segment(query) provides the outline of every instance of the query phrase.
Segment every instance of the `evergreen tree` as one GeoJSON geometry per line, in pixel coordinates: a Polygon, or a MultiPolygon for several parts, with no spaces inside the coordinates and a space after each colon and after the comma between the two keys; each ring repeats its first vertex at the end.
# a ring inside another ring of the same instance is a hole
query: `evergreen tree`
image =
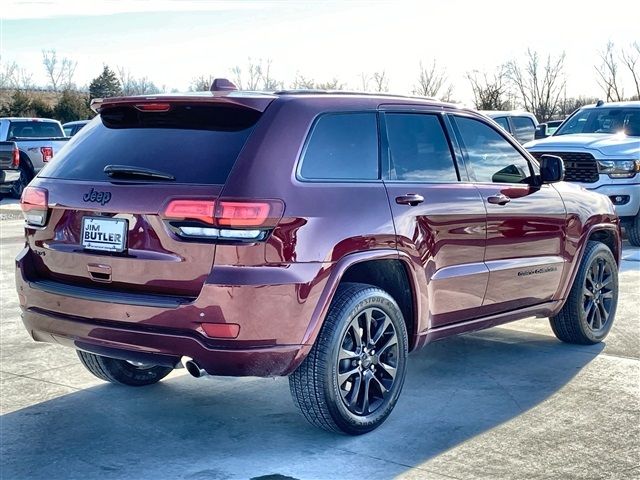
{"type": "Polygon", "coordinates": [[[53,118],[53,110],[48,103],[41,98],[31,98],[30,107],[31,114],[35,117],[44,118],[53,118]]]}
{"type": "Polygon", "coordinates": [[[102,73],[92,81],[89,87],[90,97],[91,99],[96,98],[106,98],[121,95],[122,91],[120,83],[115,73],[105,64],[102,73]]]}
{"type": "Polygon", "coordinates": [[[15,90],[8,105],[6,105],[1,109],[0,114],[2,116],[14,117],[27,116],[31,114],[31,99],[27,94],[19,90],[15,90]]]}
{"type": "Polygon", "coordinates": [[[63,92],[63,93],[53,110],[54,117],[63,123],[70,121],[89,119],[95,116],[89,107],[87,98],[82,94],[72,92],[67,90],[63,92]]]}

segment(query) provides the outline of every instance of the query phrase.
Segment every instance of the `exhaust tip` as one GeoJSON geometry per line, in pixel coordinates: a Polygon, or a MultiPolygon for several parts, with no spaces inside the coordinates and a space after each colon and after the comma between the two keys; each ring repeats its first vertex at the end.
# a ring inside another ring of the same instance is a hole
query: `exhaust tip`
{"type": "Polygon", "coordinates": [[[189,374],[196,378],[200,378],[207,375],[206,371],[198,365],[196,361],[189,357],[182,357],[181,362],[186,369],[189,374]]]}

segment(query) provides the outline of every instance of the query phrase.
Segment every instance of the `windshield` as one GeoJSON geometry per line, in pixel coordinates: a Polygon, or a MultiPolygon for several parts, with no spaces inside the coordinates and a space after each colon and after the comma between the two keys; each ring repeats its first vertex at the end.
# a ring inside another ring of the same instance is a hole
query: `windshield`
{"type": "Polygon", "coordinates": [[[580,110],[571,117],[556,131],[555,136],[559,135],[585,133],[602,133],[606,134],[619,133],[624,133],[629,136],[640,136],[640,108],[607,107],[594,107],[580,110]]]}

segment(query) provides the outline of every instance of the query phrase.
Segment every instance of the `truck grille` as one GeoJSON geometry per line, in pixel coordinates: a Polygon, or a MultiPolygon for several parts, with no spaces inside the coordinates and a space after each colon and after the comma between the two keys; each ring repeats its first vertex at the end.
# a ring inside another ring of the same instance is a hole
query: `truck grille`
{"type": "Polygon", "coordinates": [[[565,166],[565,181],[587,183],[596,183],[599,179],[597,163],[594,158],[590,153],[574,152],[531,152],[534,157],[539,160],[542,155],[547,154],[558,156],[563,159],[565,166]]]}

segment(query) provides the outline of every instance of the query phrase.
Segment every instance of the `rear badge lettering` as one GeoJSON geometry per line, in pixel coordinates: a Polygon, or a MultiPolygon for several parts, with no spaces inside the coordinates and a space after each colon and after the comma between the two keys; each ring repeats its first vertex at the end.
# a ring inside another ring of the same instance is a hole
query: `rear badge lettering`
{"type": "Polygon", "coordinates": [[[94,202],[102,204],[100,205],[104,205],[111,200],[111,192],[101,192],[97,191],[92,187],[91,190],[85,194],[84,193],[83,200],[85,202],[94,202]]]}

